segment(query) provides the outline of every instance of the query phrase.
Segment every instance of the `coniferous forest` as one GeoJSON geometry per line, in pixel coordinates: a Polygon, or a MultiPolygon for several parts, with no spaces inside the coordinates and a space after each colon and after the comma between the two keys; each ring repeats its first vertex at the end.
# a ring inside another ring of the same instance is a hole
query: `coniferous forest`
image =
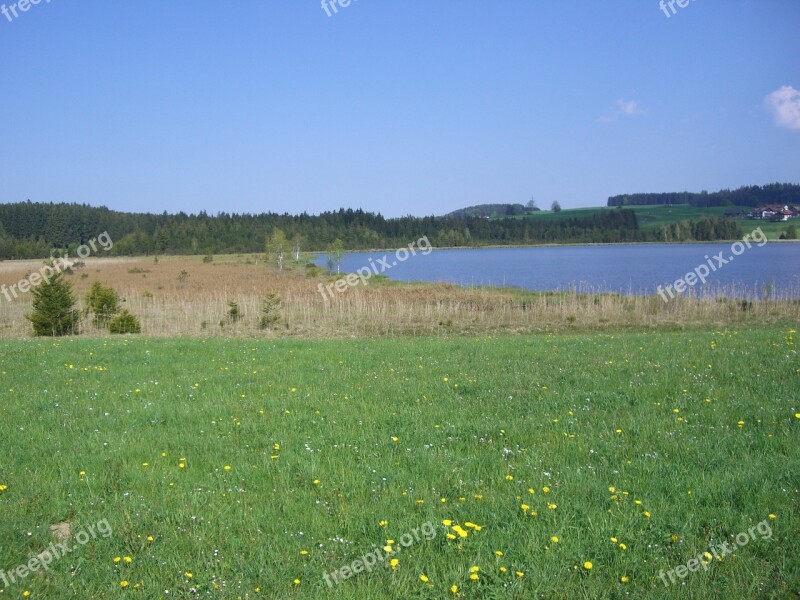
{"type": "Polygon", "coordinates": [[[344,250],[401,247],[425,234],[436,247],[573,243],[603,243],[732,239],[742,235],[736,222],[711,217],[682,223],[666,232],[642,231],[633,210],[624,208],[602,209],[591,215],[549,219],[488,219],[484,217],[417,217],[385,218],[379,214],[350,209],[313,215],[297,215],[266,213],[256,215],[222,213],[212,216],[202,212],[198,214],[135,214],[78,204],[24,203],[0,204],[0,259],[36,258],[50,255],[55,250],[71,250],[106,231],[114,243],[112,252],[117,255],[254,253],[264,251],[272,240],[285,240],[288,249],[295,246],[305,251],[323,251],[339,240],[344,250]]]}

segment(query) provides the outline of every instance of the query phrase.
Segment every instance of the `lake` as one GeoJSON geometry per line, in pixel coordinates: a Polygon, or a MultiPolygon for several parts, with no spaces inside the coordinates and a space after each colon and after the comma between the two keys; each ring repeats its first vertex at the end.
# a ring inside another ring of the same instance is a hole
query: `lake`
{"type": "MultiPolygon", "coordinates": [[[[617,292],[625,294],[654,294],[660,291],[666,297],[672,291],[664,289],[695,269],[706,281],[687,285],[684,294],[760,297],[765,293],[781,298],[800,298],[800,243],[767,243],[761,246],[753,242],[750,247],[728,243],[714,244],[660,244],[571,246],[434,250],[425,255],[420,252],[403,260],[393,252],[357,252],[344,255],[341,265],[342,273],[367,268],[398,281],[449,282],[464,286],[512,286],[539,291],[576,289],[583,292],[617,292]]],[[[321,254],[316,263],[324,266],[326,256],[321,254]]]]}

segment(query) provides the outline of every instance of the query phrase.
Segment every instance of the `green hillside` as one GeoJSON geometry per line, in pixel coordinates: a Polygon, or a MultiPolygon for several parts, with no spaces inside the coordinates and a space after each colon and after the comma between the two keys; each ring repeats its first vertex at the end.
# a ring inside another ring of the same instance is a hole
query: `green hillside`
{"type": "MultiPolygon", "coordinates": [[[[707,217],[723,217],[726,212],[750,211],[750,207],[735,206],[717,207],[694,207],[687,204],[679,205],[658,205],[626,206],[626,208],[635,211],[639,227],[643,231],[654,232],[667,225],[683,221],[694,221],[707,217]]],[[[517,219],[530,219],[556,222],[564,219],[589,217],[602,211],[612,211],[618,209],[605,207],[587,207],[574,209],[565,209],[557,213],[546,211],[510,217],[496,217],[496,219],[512,218],[517,219]]],[[[789,224],[764,221],[758,221],[746,218],[737,218],[736,221],[744,232],[749,232],[760,226],[770,240],[777,240],[780,234],[784,232],[789,224]]]]}

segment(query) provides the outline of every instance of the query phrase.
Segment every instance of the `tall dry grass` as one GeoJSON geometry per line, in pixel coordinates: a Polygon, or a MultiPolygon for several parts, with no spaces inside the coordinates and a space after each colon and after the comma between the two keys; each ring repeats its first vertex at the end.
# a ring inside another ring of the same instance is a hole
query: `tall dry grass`
{"type": "MultiPolygon", "coordinates": [[[[373,281],[366,287],[358,285],[325,301],[318,290],[318,284],[334,281],[328,277],[307,276],[302,265],[291,265],[283,274],[254,256],[217,256],[212,263],[203,263],[200,257],[162,257],[157,264],[152,258],[87,259],[86,265],[68,276],[83,307],[83,295],[95,280],[114,287],[124,299],[123,307],[140,317],[144,335],[164,337],[181,336],[204,336],[336,338],[378,336],[521,333],[613,330],[700,326],[716,327],[800,322],[800,303],[796,300],[766,300],[743,304],[736,300],[680,297],[665,304],[658,296],[622,296],[581,290],[553,293],[539,293],[508,289],[464,288],[448,284],[401,284],[373,281]],[[264,332],[258,326],[262,301],[270,292],[281,297],[280,322],[275,328],[264,332]],[[237,302],[242,318],[233,323],[228,314],[229,302],[237,302]]],[[[0,338],[24,338],[32,336],[31,326],[23,316],[31,311],[31,295],[26,293],[10,303],[0,295],[0,338]]],[[[0,264],[0,284],[12,285],[41,266],[39,261],[8,261],[0,264]]],[[[94,328],[87,318],[82,327],[85,335],[109,335],[94,328]]],[[[728,290],[728,296],[737,296],[737,290],[728,290]]]]}

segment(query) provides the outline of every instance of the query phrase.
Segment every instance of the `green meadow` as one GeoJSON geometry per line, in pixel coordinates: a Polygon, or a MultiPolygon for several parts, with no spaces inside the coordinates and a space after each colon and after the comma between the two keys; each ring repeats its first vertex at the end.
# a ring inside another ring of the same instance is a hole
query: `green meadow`
{"type": "MultiPolygon", "coordinates": [[[[635,211],[640,228],[644,231],[656,231],[665,226],[683,221],[694,221],[706,217],[723,217],[726,212],[751,211],[753,207],[735,206],[709,207],[700,208],[691,206],[687,204],[677,205],[652,205],[630,206],[624,207],[635,211]]],[[[598,208],[589,208],[566,209],[556,213],[549,211],[542,211],[514,217],[497,217],[502,218],[533,219],[548,221],[557,221],[570,218],[590,217],[603,210],[615,210],[607,207],[598,208]]],[[[756,220],[745,218],[736,218],[743,232],[748,233],[760,227],[770,241],[778,240],[781,234],[785,232],[791,222],[776,222],[756,220]]]]}
{"type": "Polygon", "coordinates": [[[353,598],[791,598],[800,594],[800,371],[794,329],[764,328],[639,333],[469,338],[417,338],[308,341],[227,339],[43,339],[1,342],[0,568],[6,577],[51,546],[58,531],[69,531],[70,553],[1,586],[3,598],[353,598]],[[377,548],[383,558],[373,567],[345,578],[340,570],[377,548]],[[665,574],[715,550],[672,583],[665,574]],[[411,536],[428,522],[436,536],[411,536]],[[87,535],[104,521],[109,535],[87,535]],[[340,580],[329,587],[323,575],[333,571],[340,580]]]}

